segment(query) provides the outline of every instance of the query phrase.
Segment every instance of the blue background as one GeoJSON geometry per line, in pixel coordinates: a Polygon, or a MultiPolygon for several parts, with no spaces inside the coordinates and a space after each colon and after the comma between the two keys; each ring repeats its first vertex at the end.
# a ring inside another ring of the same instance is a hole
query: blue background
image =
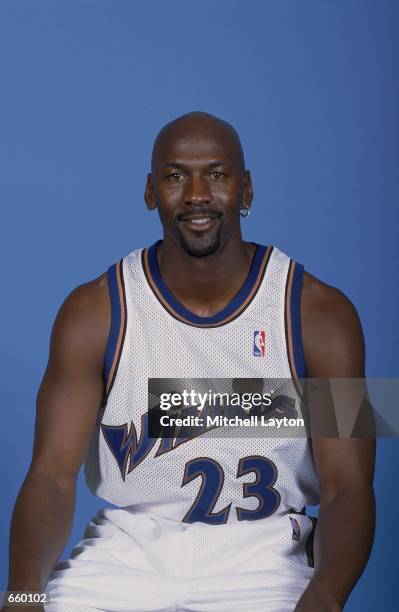
{"type": "MultiPolygon", "coordinates": [[[[157,215],[144,209],[143,192],[153,138],[161,125],[180,114],[200,108],[233,122],[242,137],[248,167],[252,170],[255,195],[253,215],[244,221],[246,238],[276,245],[304,264],[308,271],[345,292],[357,306],[366,334],[368,376],[398,376],[397,273],[399,263],[397,245],[399,179],[398,88],[398,1],[279,1],[81,0],[47,1],[2,0],[0,7],[0,176],[2,275],[2,419],[0,444],[2,507],[0,530],[1,589],[6,585],[8,526],[13,504],[30,461],[33,432],[35,395],[46,363],[51,324],[63,298],[75,285],[98,276],[113,262],[131,250],[151,243],[161,235],[157,215]]],[[[396,611],[397,509],[399,505],[397,470],[398,441],[385,439],[379,446],[376,482],[378,517],[375,546],[368,567],[349,600],[347,612],[396,611]]],[[[80,479],[74,527],[64,557],[82,536],[84,525],[102,503],[91,496],[80,479]]]]}

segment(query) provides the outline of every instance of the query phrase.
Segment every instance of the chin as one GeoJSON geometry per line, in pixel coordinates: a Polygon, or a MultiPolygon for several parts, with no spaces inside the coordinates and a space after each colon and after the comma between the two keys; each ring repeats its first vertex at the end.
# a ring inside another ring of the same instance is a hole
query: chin
{"type": "Polygon", "coordinates": [[[220,230],[217,233],[211,236],[189,236],[180,234],[180,244],[185,253],[193,257],[201,258],[210,256],[217,252],[220,246],[220,230]]]}

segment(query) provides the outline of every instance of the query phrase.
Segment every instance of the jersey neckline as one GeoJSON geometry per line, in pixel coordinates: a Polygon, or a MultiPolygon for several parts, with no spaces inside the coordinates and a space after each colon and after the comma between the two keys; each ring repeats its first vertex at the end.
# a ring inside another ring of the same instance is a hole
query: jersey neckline
{"type": "Polygon", "coordinates": [[[142,265],[148,283],[155,296],[164,308],[176,319],[186,324],[197,327],[216,327],[224,325],[235,319],[247,308],[254,298],[259,288],[265,273],[273,248],[255,243],[255,251],[246,280],[238,291],[224,308],[213,315],[205,317],[197,315],[184,306],[169,289],[162,278],[159,267],[157,255],[157,249],[163,240],[158,240],[150,248],[142,250],[142,265]]]}

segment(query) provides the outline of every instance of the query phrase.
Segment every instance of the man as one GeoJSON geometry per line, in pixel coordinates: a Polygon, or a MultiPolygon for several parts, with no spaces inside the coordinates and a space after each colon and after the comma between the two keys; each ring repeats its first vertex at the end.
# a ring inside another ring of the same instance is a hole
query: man
{"type": "Polygon", "coordinates": [[[373,475],[374,441],[369,439],[283,437],[223,437],[215,429],[190,438],[154,437],[148,435],[148,393],[158,398],[161,379],[234,379],[235,389],[241,379],[292,379],[296,385],[300,378],[360,378],[364,376],[364,343],[360,324],[353,306],[341,292],[318,281],[277,249],[242,241],[239,217],[248,215],[252,201],[251,181],[237,133],[227,122],[196,111],[165,125],[156,138],[145,194],[148,209],[158,211],[163,228],[163,241],[128,256],[97,279],[77,288],[62,305],[52,333],[49,363],[39,392],[33,460],[15,506],[12,523],[9,590],[44,590],[47,585],[48,611],[85,610],[226,610],[282,612],[339,612],[364,568],[371,549],[374,521],[373,475]],[[88,524],[85,537],[68,561],[55,565],[68,539],[73,517],[77,472],[86,456],[86,478],[93,492],[120,507],[106,509],[88,524]],[[320,501],[319,519],[312,548],[314,522],[302,512],[304,505],[320,501]]]}

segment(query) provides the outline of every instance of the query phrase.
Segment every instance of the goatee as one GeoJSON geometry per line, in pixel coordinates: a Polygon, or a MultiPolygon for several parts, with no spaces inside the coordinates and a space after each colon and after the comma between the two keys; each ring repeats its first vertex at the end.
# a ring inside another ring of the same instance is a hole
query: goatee
{"type": "Polygon", "coordinates": [[[210,256],[217,252],[220,248],[221,236],[221,224],[212,236],[197,237],[193,236],[192,238],[180,233],[180,244],[185,253],[192,257],[201,258],[210,256]]]}

